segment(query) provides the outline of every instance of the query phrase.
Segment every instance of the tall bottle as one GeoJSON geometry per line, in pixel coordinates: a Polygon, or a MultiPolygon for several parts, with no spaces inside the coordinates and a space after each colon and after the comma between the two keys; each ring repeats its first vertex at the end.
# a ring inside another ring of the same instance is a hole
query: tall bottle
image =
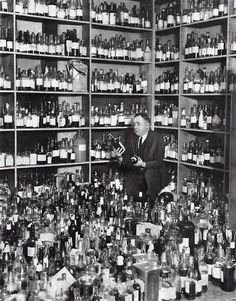
{"type": "Polygon", "coordinates": [[[74,137],[73,139],[74,141],[75,160],[75,162],[85,162],[86,160],[87,147],[85,138],[82,136],[82,132],[80,131],[78,131],[74,137]]]}

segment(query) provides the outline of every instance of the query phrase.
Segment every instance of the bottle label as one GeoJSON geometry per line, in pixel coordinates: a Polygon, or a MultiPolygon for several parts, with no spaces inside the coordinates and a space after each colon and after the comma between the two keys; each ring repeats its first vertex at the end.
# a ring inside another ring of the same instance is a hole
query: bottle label
{"type": "Polygon", "coordinates": [[[46,154],[39,154],[38,153],[37,160],[39,163],[44,162],[46,162],[46,154]]]}
{"type": "Polygon", "coordinates": [[[76,12],[78,17],[83,17],[83,9],[79,8],[78,8],[76,12]]]}
{"type": "Polygon", "coordinates": [[[7,44],[7,43],[6,39],[0,39],[0,47],[4,47],[5,48],[7,44]]]}
{"type": "Polygon", "coordinates": [[[72,161],[76,160],[75,159],[75,153],[73,151],[70,156],[72,161]]]}
{"type": "Polygon", "coordinates": [[[202,272],[201,274],[201,278],[202,286],[208,286],[208,272],[202,272]]]}
{"type": "MultiPolygon", "coordinates": [[[[190,292],[190,284],[195,281],[192,279],[186,279],[185,284],[185,291],[188,295],[190,292]]],[[[195,296],[195,293],[194,294],[195,296]]]]}
{"type": "Polygon", "coordinates": [[[13,122],[13,117],[10,115],[4,115],[4,123],[5,123],[9,124],[13,122]]]}
{"type": "Polygon", "coordinates": [[[60,159],[67,159],[68,154],[66,150],[67,149],[60,149],[60,159]]]}
{"type": "Polygon", "coordinates": [[[110,13],[110,25],[116,25],[116,13],[110,13]]]}
{"type": "Polygon", "coordinates": [[[214,124],[219,125],[221,122],[221,120],[218,115],[215,114],[212,119],[212,123],[216,123],[214,124]]]}
{"type": "Polygon", "coordinates": [[[186,127],[186,119],[181,119],[181,127],[186,127]]]}
{"type": "Polygon", "coordinates": [[[28,257],[33,257],[35,252],[35,248],[33,247],[27,247],[27,253],[28,257]]]}
{"type": "Polygon", "coordinates": [[[66,49],[69,54],[72,50],[72,41],[70,40],[66,40],[66,49]]]}
{"type": "Polygon", "coordinates": [[[78,148],[80,152],[81,151],[86,151],[86,144],[79,144],[78,148]]]}
{"type": "Polygon", "coordinates": [[[199,281],[195,281],[196,289],[196,293],[198,293],[202,292],[202,284],[201,280],[197,280],[199,281]]]}
{"type": "Polygon", "coordinates": [[[30,156],[30,163],[28,164],[32,165],[36,165],[37,163],[37,154],[35,153],[31,153],[30,156]]]}
{"type": "Polygon", "coordinates": [[[76,19],[77,13],[76,9],[70,8],[69,11],[69,19],[76,19]]]}
{"type": "Polygon", "coordinates": [[[221,267],[219,266],[212,266],[212,277],[216,279],[221,279],[221,267]]]}
{"type": "Polygon", "coordinates": [[[59,150],[53,150],[52,153],[52,157],[55,157],[53,158],[58,157],[59,157],[60,153],[59,150]]]}
{"type": "Polygon", "coordinates": [[[56,5],[48,5],[48,16],[51,17],[56,17],[57,13],[57,9],[56,5]]]}
{"type": "Polygon", "coordinates": [[[109,13],[107,12],[102,12],[102,22],[103,24],[108,25],[109,23],[109,13]]]}
{"type": "Polygon", "coordinates": [[[187,193],[187,186],[182,186],[182,193],[187,193]]]}
{"type": "Polygon", "coordinates": [[[172,15],[168,15],[167,18],[167,22],[169,26],[170,24],[173,25],[174,23],[174,16],[172,15]]]}

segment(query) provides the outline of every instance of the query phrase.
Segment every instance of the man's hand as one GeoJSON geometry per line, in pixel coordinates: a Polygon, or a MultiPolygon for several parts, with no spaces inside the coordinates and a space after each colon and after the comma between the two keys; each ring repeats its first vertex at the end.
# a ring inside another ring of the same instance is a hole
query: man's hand
{"type": "Polygon", "coordinates": [[[146,163],[139,157],[137,157],[138,159],[137,163],[133,165],[136,167],[146,168],[144,167],[146,167],[146,163]]]}
{"type": "Polygon", "coordinates": [[[119,163],[121,163],[123,159],[122,154],[124,153],[125,149],[121,147],[120,147],[116,149],[113,147],[113,149],[119,163]]]}

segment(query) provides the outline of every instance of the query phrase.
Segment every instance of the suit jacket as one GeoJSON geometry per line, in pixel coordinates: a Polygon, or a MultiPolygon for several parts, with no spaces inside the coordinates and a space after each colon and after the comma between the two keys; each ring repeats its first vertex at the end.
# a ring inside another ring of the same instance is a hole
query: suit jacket
{"type": "MultiPolygon", "coordinates": [[[[168,178],[167,169],[163,160],[164,156],[164,142],[162,136],[156,132],[149,130],[147,137],[145,141],[143,156],[141,156],[142,160],[146,163],[146,167],[140,171],[137,167],[133,167],[132,161],[130,159],[133,155],[137,155],[139,137],[133,133],[128,137],[126,144],[126,149],[123,155],[123,160],[120,167],[123,167],[127,177],[132,174],[138,173],[141,171],[146,179],[149,188],[150,185],[150,190],[154,189],[156,192],[156,187],[151,188],[151,186],[156,185],[161,186],[157,189],[159,190],[164,187],[168,184],[168,178]]],[[[153,191],[149,191],[150,195],[153,191]]],[[[135,185],[135,183],[132,184],[135,185]]]]}

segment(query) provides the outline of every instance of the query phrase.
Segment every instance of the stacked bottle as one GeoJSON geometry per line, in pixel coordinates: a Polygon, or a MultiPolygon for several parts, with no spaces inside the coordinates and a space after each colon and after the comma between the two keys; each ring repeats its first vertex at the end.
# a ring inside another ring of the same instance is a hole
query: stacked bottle
{"type": "Polygon", "coordinates": [[[171,40],[169,40],[164,44],[160,43],[158,39],[156,42],[156,47],[155,58],[156,62],[160,62],[175,61],[179,60],[179,46],[172,44],[171,45],[171,40]]]}
{"type": "Polygon", "coordinates": [[[196,58],[208,57],[215,56],[225,55],[227,50],[226,49],[226,41],[224,37],[223,33],[217,33],[215,37],[211,37],[209,32],[208,31],[205,35],[201,34],[201,36],[196,32],[192,31],[191,34],[187,34],[187,38],[186,40],[184,57],[185,59],[196,58]]]}
{"type": "Polygon", "coordinates": [[[160,75],[156,78],[155,83],[155,93],[158,94],[177,94],[179,91],[179,80],[177,70],[174,69],[174,71],[167,70],[162,72],[162,75],[160,75]]]}
{"type": "Polygon", "coordinates": [[[112,93],[126,93],[130,94],[135,93],[144,94],[148,93],[148,81],[145,72],[143,72],[137,75],[133,74],[131,75],[128,73],[119,75],[117,68],[114,72],[112,68],[105,74],[104,69],[100,69],[94,68],[96,69],[92,72],[91,85],[91,92],[112,93]]]}
{"type": "Polygon", "coordinates": [[[115,37],[110,38],[110,40],[104,39],[103,41],[102,33],[94,37],[91,41],[91,56],[99,58],[117,59],[124,60],[130,60],[150,62],[151,60],[151,47],[150,42],[148,39],[145,41],[137,39],[131,43],[124,37],[116,35],[115,37]]]}
{"type": "MultiPolygon", "coordinates": [[[[116,156],[114,150],[112,142],[112,136],[109,134],[104,134],[103,133],[102,138],[99,142],[99,139],[92,139],[91,144],[90,156],[91,160],[92,161],[97,160],[95,161],[104,160],[112,160],[112,161],[116,160],[116,156]]],[[[119,138],[118,137],[119,141],[121,140],[120,136],[119,138]]]]}
{"type": "Polygon", "coordinates": [[[127,8],[125,3],[123,1],[118,5],[112,1],[109,5],[106,1],[101,3],[98,5],[94,5],[94,1],[92,1],[91,16],[91,21],[94,22],[106,25],[113,25],[128,26],[140,28],[147,28],[147,29],[151,28],[151,16],[149,10],[143,7],[139,8],[135,5],[130,9],[127,8]]]}
{"type": "Polygon", "coordinates": [[[227,198],[222,194],[222,185],[213,175],[209,177],[192,172],[184,178],[183,189],[184,194],[174,200],[173,195],[167,192],[161,193],[152,210],[148,197],[142,193],[135,199],[128,197],[123,185],[123,179],[118,172],[110,169],[100,173],[94,169],[91,185],[82,183],[83,171],[77,170],[75,177],[71,174],[60,175],[63,180],[57,188],[54,174],[47,177],[39,175],[37,171],[34,176],[20,177],[16,191],[11,194],[6,178],[0,181],[0,194],[4,192],[8,197],[2,204],[3,212],[8,211],[7,215],[1,214],[3,225],[1,231],[3,242],[3,249],[1,254],[3,269],[8,272],[6,277],[1,271],[1,294],[4,299],[17,293],[23,296],[31,296],[38,294],[45,299],[50,300],[54,298],[73,301],[79,298],[95,300],[99,297],[104,299],[115,298],[119,301],[136,296],[142,300],[144,291],[140,288],[145,284],[137,276],[136,269],[133,264],[136,259],[141,263],[145,260],[148,274],[150,267],[156,266],[160,272],[159,291],[159,300],[179,300],[182,296],[193,300],[207,292],[209,282],[227,292],[235,290],[235,233],[232,229],[229,220],[229,206],[227,198]],[[72,280],[72,284],[63,289],[53,289],[51,283],[53,275],[58,278],[63,273],[72,280]],[[149,228],[139,231],[136,225],[140,222],[151,222],[161,229],[157,232],[149,228]]]}
{"type": "Polygon", "coordinates": [[[188,128],[208,130],[224,130],[226,125],[225,114],[225,108],[221,105],[212,103],[211,105],[205,104],[201,104],[197,106],[196,104],[192,106],[189,112],[183,107],[181,112],[180,125],[183,128],[188,128]]]}
{"type": "Polygon", "coordinates": [[[213,71],[207,71],[206,67],[201,68],[197,70],[191,69],[190,71],[188,67],[186,67],[183,82],[183,93],[197,93],[195,94],[201,93],[199,94],[208,93],[225,93],[226,91],[226,73],[225,66],[223,70],[219,68],[213,71]]]}
{"type": "Polygon", "coordinates": [[[167,6],[160,9],[156,16],[156,29],[160,30],[168,28],[173,27],[180,25],[181,21],[180,10],[179,3],[176,1],[170,1],[170,2],[167,6]]]}
{"type": "MultiPolygon", "coordinates": [[[[13,51],[13,29],[9,24],[6,26],[2,25],[0,28],[0,50],[3,51],[13,51]]],[[[3,1],[2,3],[4,3],[3,1]]]]}
{"type": "Polygon", "coordinates": [[[16,0],[15,8],[15,12],[19,14],[28,14],[33,15],[44,16],[54,18],[64,19],[77,20],[81,21],[83,18],[84,12],[81,0],[74,0],[58,1],[52,0],[48,1],[42,0],[37,1],[35,0],[30,0],[25,3],[21,0],[16,0]]]}
{"type": "Polygon", "coordinates": [[[219,168],[223,168],[225,163],[224,152],[222,144],[222,142],[216,142],[215,140],[206,138],[206,139],[201,141],[197,139],[189,141],[189,143],[184,143],[182,146],[182,151],[181,158],[182,162],[187,162],[193,164],[204,166],[210,166],[219,168]]]}
{"type": "Polygon", "coordinates": [[[177,127],[178,125],[178,115],[179,115],[178,111],[178,107],[173,103],[162,103],[159,101],[158,100],[155,106],[154,123],[155,126],[170,126],[177,127]]]}
{"type": "Polygon", "coordinates": [[[90,123],[92,127],[107,127],[126,126],[130,126],[132,123],[133,116],[137,113],[142,112],[147,112],[147,110],[143,104],[136,103],[131,105],[130,108],[124,108],[124,103],[120,101],[120,104],[113,104],[109,103],[104,106],[106,107],[96,107],[92,106],[91,110],[92,114],[91,115],[91,119],[90,123]]]}
{"type": "Polygon", "coordinates": [[[20,70],[20,68],[17,68],[16,83],[16,89],[23,91],[44,91],[73,92],[73,83],[70,74],[69,75],[66,69],[61,71],[56,69],[56,67],[46,66],[44,67],[44,74],[39,64],[34,70],[30,68],[31,69],[25,70],[20,70]]]}
{"type": "Polygon", "coordinates": [[[202,1],[201,1],[196,0],[189,2],[187,7],[183,10],[182,19],[182,23],[185,24],[190,24],[195,22],[206,21],[210,19],[222,17],[227,15],[228,13],[228,1],[226,0],[222,0],[206,1],[202,2],[202,1]]]}
{"type": "Polygon", "coordinates": [[[178,144],[177,137],[174,135],[168,135],[163,137],[165,143],[164,158],[168,159],[177,160],[178,160],[178,144]]]}
{"type": "Polygon", "coordinates": [[[81,158],[79,158],[78,151],[78,141],[74,138],[75,139],[70,138],[63,138],[59,141],[55,138],[48,138],[47,144],[36,142],[30,146],[26,146],[25,148],[21,148],[21,151],[18,151],[16,159],[16,165],[37,165],[65,163],[71,163],[83,161],[86,161],[86,142],[84,138],[81,138],[80,145],[80,149],[83,153],[81,158]]]}
{"type": "Polygon", "coordinates": [[[81,110],[81,106],[79,102],[73,104],[67,103],[64,100],[61,104],[53,98],[47,98],[47,100],[42,101],[40,109],[35,103],[33,107],[31,100],[27,106],[20,106],[17,101],[16,108],[16,127],[37,128],[52,128],[83,127],[86,125],[85,115],[83,111],[81,110]]]}
{"type": "Polygon", "coordinates": [[[38,32],[38,33],[28,31],[24,31],[20,30],[16,32],[16,40],[15,47],[16,51],[20,52],[37,54],[54,55],[59,55],[72,56],[79,57],[77,56],[85,57],[88,55],[88,51],[86,43],[84,38],[77,38],[77,29],[68,30],[60,35],[56,35],[43,33],[38,32]]]}

